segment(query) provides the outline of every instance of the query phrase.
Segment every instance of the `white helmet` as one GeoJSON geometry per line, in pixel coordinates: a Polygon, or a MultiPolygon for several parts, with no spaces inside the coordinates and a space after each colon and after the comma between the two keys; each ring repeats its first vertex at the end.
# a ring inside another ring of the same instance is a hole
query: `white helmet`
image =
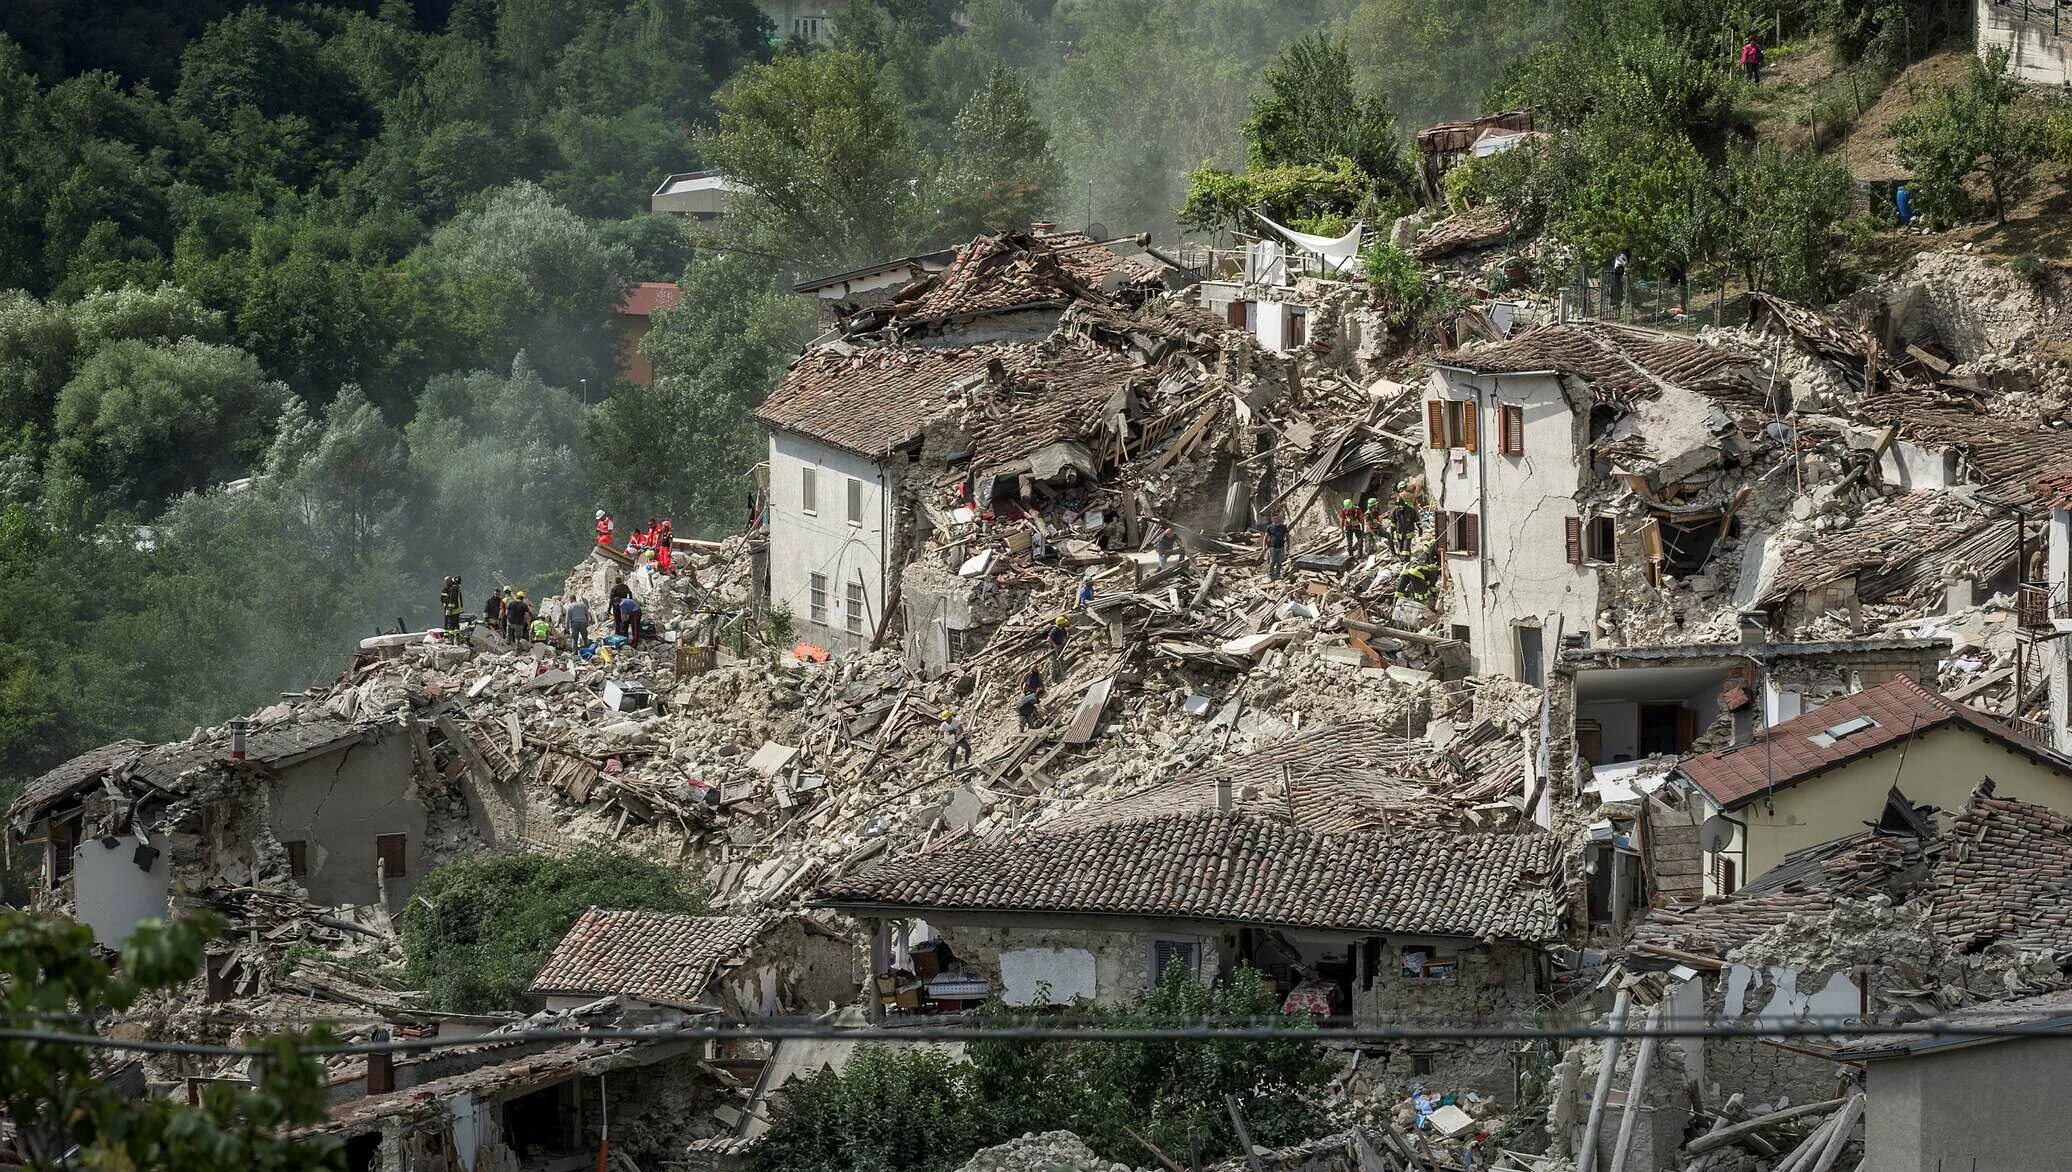
{"type": "Polygon", "coordinates": [[[595,519],[600,520],[604,519],[606,515],[605,511],[601,509],[598,509],[595,515],[595,519]]]}

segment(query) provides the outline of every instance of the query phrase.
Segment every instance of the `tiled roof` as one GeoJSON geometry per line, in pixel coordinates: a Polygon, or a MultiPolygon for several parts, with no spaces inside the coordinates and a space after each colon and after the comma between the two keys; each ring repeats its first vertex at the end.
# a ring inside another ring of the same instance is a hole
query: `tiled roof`
{"type": "Polygon", "coordinates": [[[811,350],[797,361],[782,383],[756,411],[756,417],[770,427],[802,434],[878,461],[963,401],[963,391],[971,391],[973,456],[981,465],[1015,459],[1051,442],[1086,435],[1102,422],[1100,407],[1140,369],[1129,355],[1084,344],[1052,348],[1032,341],[953,348],[893,347],[848,353],[830,347],[811,350]],[[992,384],[991,372],[1005,380],[992,384]]]}
{"type": "Polygon", "coordinates": [[[571,927],[545,963],[529,992],[535,995],[600,996],[626,994],[659,1003],[686,1005],[697,1002],[712,978],[716,967],[740,955],[770,924],[764,917],[704,916],[646,911],[614,911],[591,907],[571,927]]]}
{"type": "Polygon", "coordinates": [[[1658,396],[1664,383],[1700,392],[1743,388],[1754,359],[1745,353],[1653,331],[1598,322],[1540,324],[1503,342],[1442,352],[1433,361],[1435,365],[1467,370],[1479,374],[1516,374],[1551,370],[1586,383],[1599,402],[1626,402],[1658,396]]]}
{"type": "Polygon", "coordinates": [[[2046,807],[2009,799],[1979,796],[1970,808],[1956,817],[1946,837],[1950,848],[1937,869],[1931,924],[1961,950],[1994,942],[2056,953],[2072,953],[2072,820],[2046,807]]]}
{"type": "Polygon", "coordinates": [[[1989,1035],[1963,1034],[1959,1030],[1988,1030],[2020,1025],[2072,1025],[2072,990],[2057,990],[2027,997],[1970,1006],[1954,1014],[1928,1019],[1922,1024],[1950,1027],[1950,1034],[1916,1033],[1893,1033],[1865,1035],[1834,1051],[1836,1059],[1859,1061],[1884,1059],[2019,1038],[2016,1034],[1989,1035]]]}
{"type": "Polygon", "coordinates": [[[672,308],[681,302],[682,294],[678,286],[668,282],[641,282],[632,286],[619,306],[618,313],[624,316],[647,317],[659,310],[672,308]]]}
{"type": "MultiPolygon", "coordinates": [[[[7,814],[18,824],[109,777],[137,777],[162,790],[178,789],[182,776],[199,766],[228,759],[229,743],[227,739],[197,743],[175,742],[150,747],[134,740],[117,741],[76,757],[28,783],[10,806],[7,814]]],[[[372,726],[332,720],[312,720],[287,723],[248,734],[245,759],[260,765],[278,768],[367,737],[372,726]]]]}
{"type": "Polygon", "coordinates": [[[1002,312],[1027,307],[1063,307],[1077,301],[1103,302],[1109,299],[1101,290],[1102,279],[1126,265],[1123,259],[1078,233],[1037,236],[1009,235],[979,237],[960,250],[947,268],[920,283],[891,306],[894,317],[916,324],[1002,312]]]}
{"type": "Polygon", "coordinates": [[[2016,530],[1945,492],[1921,491],[1874,499],[1857,513],[1848,528],[1821,531],[1786,551],[1764,594],[1764,603],[1781,602],[1800,592],[1855,576],[1857,596],[1864,602],[1925,601],[1930,592],[1941,590],[1944,571],[1956,561],[1990,570],[2013,563],[2016,553],[2016,530]]]}
{"type": "Polygon", "coordinates": [[[2038,501],[2051,508],[2072,509],[2072,461],[2066,461],[2036,476],[2032,482],[2032,489],[2038,501]]]}
{"type": "Polygon", "coordinates": [[[1514,232],[1514,223],[1498,209],[1485,207],[1449,216],[1434,224],[1418,238],[1409,250],[1410,256],[1421,261],[1432,261],[1466,249],[1485,247],[1500,242],[1514,232]]]}
{"type": "Polygon", "coordinates": [[[1260,813],[1208,811],[1173,813],[1109,823],[1037,830],[1000,845],[972,842],[896,860],[819,889],[817,901],[835,906],[1150,917],[1410,935],[1486,936],[1529,941],[1549,941],[1559,936],[1558,848],[1546,834],[1318,833],[1260,813]]]}
{"type": "Polygon", "coordinates": [[[2044,763],[2072,772],[2072,763],[2019,739],[2003,724],[1927,689],[1904,674],[1875,687],[1831,701],[1815,710],[1757,733],[1752,743],[1688,758],[1681,765],[1682,772],[1725,809],[1736,809],[1771,789],[1800,783],[1826,770],[1900,742],[1907,737],[1954,722],[2044,763]],[[1864,717],[1876,723],[1838,738],[1827,738],[1824,731],[1864,717]]]}
{"type": "Polygon", "coordinates": [[[1652,909],[1633,932],[1633,943],[1720,957],[1791,919],[1808,920],[1823,917],[1839,898],[1865,898],[1878,894],[1898,895],[1907,868],[1923,860],[1922,844],[1915,838],[1864,832],[1790,853],[1780,865],[1725,899],[1652,909]]]}

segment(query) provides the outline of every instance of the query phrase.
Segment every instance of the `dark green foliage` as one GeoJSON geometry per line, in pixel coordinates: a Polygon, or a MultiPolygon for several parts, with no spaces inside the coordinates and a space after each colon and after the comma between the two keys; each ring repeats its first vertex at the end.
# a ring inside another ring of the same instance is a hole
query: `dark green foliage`
{"type": "MultiPolygon", "coordinates": [[[[197,1111],[175,1097],[128,1098],[94,1066],[95,1051],[79,1046],[13,1040],[0,1042],[0,1103],[15,1126],[15,1142],[32,1167],[134,1168],[168,1172],[288,1172],[345,1168],[343,1146],[335,1136],[308,1133],[285,1139],[282,1133],[323,1121],[328,1102],[322,1065],[303,1051],[301,1036],[280,1032],[257,1042],[267,1057],[252,1061],[253,1086],[245,1090],[223,1081],[209,1085],[197,1111]]],[[[176,990],[200,974],[206,946],[225,926],[212,915],[174,922],[144,921],[123,945],[117,967],[96,955],[90,930],[74,921],[0,910],[0,1009],[17,1028],[38,1025],[68,1033],[95,1032],[80,1019],[131,1006],[143,994],[176,990]]],[[[321,1028],[307,1037],[320,1044],[332,1040],[321,1028]]]]}
{"type": "MultiPolygon", "coordinates": [[[[993,1041],[971,1043],[962,1062],[931,1051],[861,1051],[841,1075],[824,1072],[794,1086],[779,1104],[775,1123],[754,1156],[758,1170],[945,1169],[961,1164],[975,1149],[1029,1132],[1071,1129],[1108,1160],[1133,1161],[1144,1150],[1128,1135],[1132,1130],[1169,1152],[1186,1152],[1191,1135],[1210,1161],[1238,1151],[1223,1096],[1235,1095],[1256,1142],[1276,1146],[1314,1137],[1329,1128],[1320,1096],[1336,1065],[1321,1046],[1298,1035],[1305,1019],[1288,1020],[1296,1036],[1273,1042],[1171,1041],[1094,1043],[993,1041]]],[[[1211,987],[1174,968],[1164,983],[1132,1004],[1114,1007],[1076,1006],[1073,1012],[1097,1027],[1181,1027],[1211,1018],[1273,1019],[1280,1011],[1272,986],[1251,969],[1240,969],[1211,987]]],[[[1014,1019],[997,1003],[984,1010],[985,1020],[1004,1024],[1014,1019]]]]}
{"type": "Polygon", "coordinates": [[[1972,218],[1978,202],[1974,189],[1982,188],[1995,220],[2005,222],[2009,207],[2028,191],[2036,167],[2048,150],[2047,115],[2036,106],[2023,100],[2022,88],[2011,73],[2005,47],[1992,49],[1985,59],[1972,58],[1964,83],[1942,87],[1923,105],[1894,124],[1900,160],[1912,169],[1911,185],[1923,213],[1945,226],[1972,218]]]}
{"type": "Polygon", "coordinates": [[[401,923],[408,979],[431,992],[439,1008],[461,1012],[505,1009],[521,1000],[548,954],[587,907],[696,913],[704,910],[704,901],[684,873],[617,850],[592,846],[561,856],[534,854],[477,856],[434,869],[416,888],[401,923]]]}

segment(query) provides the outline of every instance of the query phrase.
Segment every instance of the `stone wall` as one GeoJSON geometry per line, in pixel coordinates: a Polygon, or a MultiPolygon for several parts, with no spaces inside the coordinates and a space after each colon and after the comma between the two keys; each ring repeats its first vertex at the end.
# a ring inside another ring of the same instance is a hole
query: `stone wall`
{"type": "Polygon", "coordinates": [[[1000,980],[1000,953],[1022,950],[1049,949],[1078,949],[1093,953],[1095,964],[1096,999],[1105,1002],[1130,998],[1150,987],[1153,940],[1194,940],[1199,946],[1198,973],[1205,979],[1215,975],[1230,943],[1215,934],[1194,935],[1195,930],[1179,926],[1153,931],[1099,931],[1076,927],[935,925],[958,959],[994,981],[997,991],[1000,980]]]}
{"type": "Polygon", "coordinates": [[[1760,1039],[1746,1038],[1709,1039],[1705,1048],[1706,1102],[1720,1102],[1738,1092],[1748,1104],[1775,1103],[1787,1098],[1792,1104],[1825,1100],[1839,1093],[1843,1069],[1830,1060],[1794,1051],[1760,1039]]]}

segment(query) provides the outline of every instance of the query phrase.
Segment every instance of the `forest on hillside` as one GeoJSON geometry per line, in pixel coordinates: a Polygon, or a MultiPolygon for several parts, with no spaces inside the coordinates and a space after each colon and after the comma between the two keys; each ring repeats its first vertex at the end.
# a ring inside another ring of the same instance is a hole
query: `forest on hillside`
{"type": "Polygon", "coordinates": [[[1226,229],[1259,206],[1315,229],[1410,209],[1408,131],[1492,107],[1531,104],[1579,145],[1531,174],[1485,173],[1478,193],[1580,241],[1649,240],[1648,264],[1701,242],[1820,259],[1836,239],[1832,172],[1733,150],[1733,92],[1717,46],[1744,26],[1834,29],[1840,50],[1866,57],[1932,7],[1921,0],[1623,0],[1607,6],[1497,0],[855,0],[828,46],[786,41],[751,0],[16,0],[0,7],[0,593],[17,611],[0,632],[0,792],[70,755],[117,736],[178,737],[338,671],[351,641],[380,628],[431,622],[439,578],[460,573],[472,609],[496,582],[551,588],[583,549],[595,507],[632,519],[669,514],[687,536],[739,529],[761,447],[747,413],[817,327],[817,307],[788,291],[797,278],[1046,219],[1169,240],[1226,229]],[[685,294],[646,337],[656,383],[629,387],[616,378],[616,305],[637,281],[676,281],[685,294]],[[725,221],[695,228],[646,210],[663,175],[719,167],[752,189],[725,221]],[[1656,197],[1679,182],[1718,187],[1737,174],[1740,222],[1727,204],[1656,197]],[[1791,200],[1795,219],[1747,215],[1791,200]]]}

